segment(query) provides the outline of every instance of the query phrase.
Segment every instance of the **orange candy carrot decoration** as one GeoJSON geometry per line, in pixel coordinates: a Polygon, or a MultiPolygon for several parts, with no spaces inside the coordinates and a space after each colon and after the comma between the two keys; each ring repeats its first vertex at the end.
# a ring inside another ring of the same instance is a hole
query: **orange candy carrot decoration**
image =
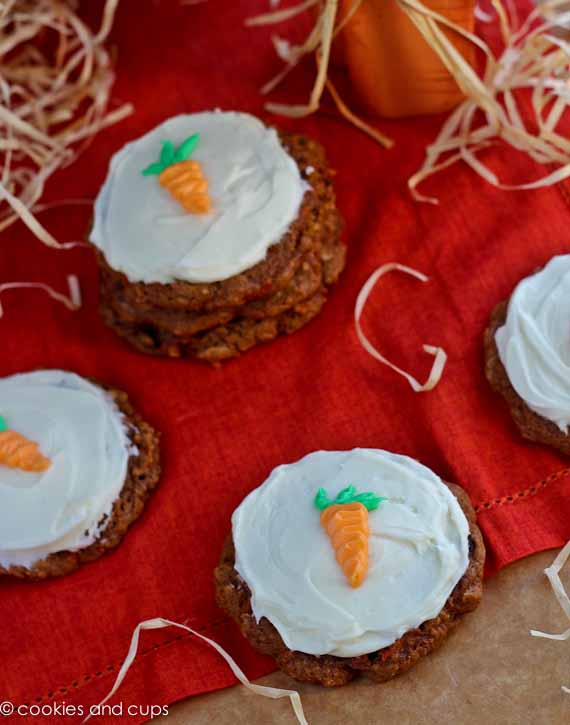
{"type": "Polygon", "coordinates": [[[31,441],[21,434],[13,430],[9,430],[3,418],[0,416],[0,464],[13,468],[17,468],[29,472],[39,472],[47,470],[51,466],[51,461],[40,452],[38,444],[31,441]]]}
{"type": "Polygon", "coordinates": [[[159,183],[168,190],[173,197],[189,212],[195,214],[207,213],[211,207],[211,201],[208,191],[208,180],[204,177],[200,163],[188,158],[194,150],[199,140],[199,134],[194,134],[188,138],[176,149],[171,141],[164,141],[159,161],[145,168],[142,173],[144,176],[153,175],[158,175],[159,183]]]}
{"type": "Polygon", "coordinates": [[[369,531],[368,512],[377,508],[382,501],[387,500],[372,493],[357,494],[354,486],[349,486],[340,492],[334,500],[329,499],[324,489],[320,488],[315,498],[315,505],[321,512],[321,523],[331,540],[337,561],[340,565],[350,585],[354,588],[359,587],[365,579],[368,569],[368,547],[369,531]]]}

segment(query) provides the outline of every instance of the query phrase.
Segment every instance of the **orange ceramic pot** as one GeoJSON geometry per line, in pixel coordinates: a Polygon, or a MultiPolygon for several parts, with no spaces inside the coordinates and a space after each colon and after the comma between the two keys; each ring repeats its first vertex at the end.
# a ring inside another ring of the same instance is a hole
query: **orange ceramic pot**
{"type": "MultiPolygon", "coordinates": [[[[347,65],[354,90],[362,105],[370,111],[386,117],[400,117],[421,114],[430,114],[451,110],[463,100],[463,96],[455,81],[435,52],[429,46],[419,31],[395,0],[363,0],[360,7],[340,34],[338,49],[347,65]]],[[[446,17],[468,31],[473,31],[475,0],[421,0],[426,7],[446,17]]],[[[453,31],[444,31],[468,62],[474,64],[474,46],[453,31]]],[[[340,19],[350,8],[354,0],[340,0],[340,19]]]]}

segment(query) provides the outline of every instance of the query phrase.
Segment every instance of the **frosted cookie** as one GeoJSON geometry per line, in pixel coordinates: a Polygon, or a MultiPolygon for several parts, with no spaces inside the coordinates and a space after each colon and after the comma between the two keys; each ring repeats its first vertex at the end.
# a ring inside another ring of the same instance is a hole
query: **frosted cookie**
{"type": "Polygon", "coordinates": [[[320,312],[330,287],[338,278],[345,262],[345,247],[340,241],[341,223],[324,152],[317,143],[301,136],[280,134],[249,114],[219,111],[176,116],[120,150],[111,161],[110,170],[95,204],[95,222],[89,239],[96,248],[101,274],[101,312],[106,322],[142,352],[178,357],[190,356],[216,363],[234,356],[259,343],[296,330],[320,312]]]}
{"type": "Polygon", "coordinates": [[[443,483],[432,471],[408,457],[370,448],[341,452],[318,451],[293,464],[277,467],[263,484],[248,495],[232,516],[232,532],[215,573],[217,604],[236,622],[253,647],[274,658],[280,668],[295,679],[331,686],[344,685],[361,672],[380,683],[408,670],[421,658],[437,648],[466,613],[476,609],[481,599],[485,550],[469,499],[461,488],[443,483]]]}
{"type": "Polygon", "coordinates": [[[494,310],[485,336],[486,376],[492,387],[505,398],[514,421],[524,438],[551,446],[570,456],[570,438],[568,431],[570,414],[570,255],[554,256],[543,269],[524,279],[517,285],[509,301],[500,303],[494,310]]]}
{"type": "Polygon", "coordinates": [[[0,574],[32,579],[40,579],[69,573],[85,562],[96,559],[119,543],[129,527],[141,514],[148,496],[157,483],[160,475],[158,435],[132,408],[125,393],[114,389],[105,389],[75,374],[56,370],[43,370],[0,379],[0,574]]]}

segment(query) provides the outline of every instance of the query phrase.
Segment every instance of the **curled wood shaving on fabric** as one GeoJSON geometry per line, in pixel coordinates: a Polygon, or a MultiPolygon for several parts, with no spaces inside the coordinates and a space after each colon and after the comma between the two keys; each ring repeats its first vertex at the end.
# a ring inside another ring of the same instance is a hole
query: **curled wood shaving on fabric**
{"type": "Polygon", "coordinates": [[[478,3],[475,8],[475,17],[479,22],[490,23],[493,19],[493,15],[481,8],[481,7],[478,3]]]}
{"type": "MultiPolygon", "coordinates": [[[[81,293],[78,278],[74,275],[69,275],[67,278],[68,287],[69,291],[68,295],[58,292],[48,285],[44,283],[34,282],[9,282],[0,284],[0,296],[5,291],[17,289],[40,289],[47,293],[51,298],[64,304],[69,310],[74,311],[80,309],[82,304],[81,293]]],[[[0,319],[4,313],[2,305],[0,301],[0,319]]]]}
{"type": "MultiPolygon", "coordinates": [[[[303,709],[300,696],[297,691],[270,687],[253,684],[239,667],[233,658],[216,642],[185,625],[162,618],[157,618],[140,622],[134,630],[128,652],[110,692],[95,708],[91,708],[92,712],[97,712],[97,708],[105,704],[117,691],[124,680],[130,668],[136,659],[141,631],[145,630],[175,627],[187,631],[212,647],[220,654],[227,663],[235,677],[249,690],[255,694],[272,699],[289,698],[292,704],[293,710],[300,725],[308,725],[303,709]]],[[[85,724],[94,714],[90,714],[83,720],[85,724]]]]}
{"type": "Polygon", "coordinates": [[[96,133],[128,116],[134,110],[130,103],[109,111],[110,92],[114,79],[110,54],[104,45],[112,27],[119,0],[104,0],[100,29],[95,34],[77,15],[78,0],[5,0],[0,5],[0,232],[20,218],[35,236],[51,248],[64,249],[70,245],[60,244],[37,219],[34,212],[48,180],[56,171],[70,164],[96,133]]]}
{"type": "Polygon", "coordinates": [[[357,336],[363,348],[375,359],[387,366],[406,379],[415,392],[425,392],[433,389],[441,379],[447,359],[447,354],[442,348],[429,345],[423,345],[423,351],[435,357],[426,382],[422,384],[410,374],[393,364],[375,348],[363,332],[360,320],[368,299],[379,279],[387,273],[396,270],[411,275],[422,282],[426,282],[430,279],[422,273],[412,268],[396,263],[387,263],[377,268],[370,276],[361,289],[357,297],[354,312],[354,319],[357,336]]]}
{"type": "Polygon", "coordinates": [[[268,111],[290,117],[304,117],[318,110],[323,92],[327,87],[340,114],[351,123],[369,135],[387,149],[393,145],[392,139],[365,122],[346,106],[328,75],[328,71],[332,42],[334,38],[350,20],[363,0],[355,0],[342,20],[337,24],[338,0],[326,0],[323,5],[322,0],[306,0],[298,5],[246,19],[247,26],[258,26],[279,23],[293,18],[318,4],[321,9],[313,28],[305,40],[301,45],[291,45],[282,38],[274,36],[273,43],[279,57],[286,62],[285,67],[273,78],[262,87],[261,91],[264,95],[274,90],[307,54],[315,53],[317,65],[317,75],[307,104],[296,105],[273,103],[269,102],[264,105],[268,111]]]}
{"type": "Polygon", "coordinates": [[[327,78],[326,86],[334,101],[339,113],[355,126],[361,130],[386,148],[390,148],[394,145],[394,141],[390,138],[365,122],[350,110],[341,98],[337,90],[331,81],[327,78]]]}
{"type": "Polygon", "coordinates": [[[570,44],[549,32],[557,25],[570,17],[570,13],[562,11],[568,0],[549,0],[532,11],[518,30],[500,0],[491,0],[500,24],[504,48],[498,58],[481,39],[455,26],[444,18],[424,8],[418,0],[397,0],[410,9],[410,15],[425,38],[436,49],[466,95],[466,100],[452,112],[442,128],[435,142],[428,147],[423,167],[407,182],[415,200],[436,203],[437,199],[420,194],[416,188],[426,178],[461,159],[487,182],[502,190],[536,189],[554,184],[570,176],[570,141],[556,131],[563,114],[570,105],[568,78],[570,71],[570,44]],[[516,184],[505,184],[477,155],[479,151],[500,140],[542,164],[552,164],[558,168],[540,179],[516,184]],[[449,26],[478,46],[485,53],[486,63],[484,76],[480,79],[443,32],[441,26],[449,26]],[[532,117],[526,122],[521,108],[519,91],[531,90],[532,117]],[[552,16],[550,20],[544,20],[548,13],[552,16]]]}
{"type": "MultiPolygon", "coordinates": [[[[304,105],[293,105],[270,103],[265,104],[268,111],[294,117],[303,117],[316,111],[319,107],[321,97],[325,88],[335,23],[338,7],[338,0],[327,0],[323,10],[320,15],[316,26],[318,30],[317,39],[318,43],[316,48],[318,63],[317,73],[308,103],[304,105]]],[[[299,51],[297,62],[305,54],[299,51]]]]}
{"type": "MultiPolygon", "coordinates": [[[[395,0],[440,58],[465,95],[465,100],[451,113],[434,142],[427,149],[424,164],[408,181],[410,192],[416,201],[438,204],[438,199],[420,194],[417,188],[425,179],[461,160],[489,184],[504,190],[535,189],[551,185],[570,177],[570,141],[557,131],[560,121],[570,105],[570,43],[554,31],[570,22],[569,0],[546,0],[532,10],[520,27],[515,3],[510,0],[491,0],[494,17],[478,9],[478,16],[486,22],[494,20],[499,23],[504,48],[497,57],[485,41],[428,8],[419,0],[395,0]],[[477,155],[497,142],[504,142],[542,164],[553,164],[556,170],[539,179],[513,184],[504,183],[477,155]],[[481,78],[443,31],[452,30],[476,46],[485,57],[485,68],[481,78]],[[520,92],[531,90],[531,117],[526,122],[520,104],[520,92]]],[[[356,0],[346,17],[337,23],[338,0],[320,0],[320,11],[313,29],[304,44],[291,48],[287,67],[263,88],[264,93],[274,89],[306,54],[315,52],[318,63],[318,71],[308,104],[303,105],[267,104],[267,110],[293,117],[304,116],[317,110],[324,89],[327,85],[329,57],[334,36],[356,11],[361,0],[356,0]]],[[[278,10],[250,20],[249,25],[277,23],[307,9],[305,2],[286,11],[278,10]]],[[[328,85],[341,114],[386,147],[386,136],[370,134],[370,127],[341,105],[333,87],[328,85]]]]}
{"type": "MultiPolygon", "coordinates": [[[[544,572],[548,578],[557,599],[567,618],[570,620],[570,599],[563,585],[559,575],[560,572],[570,557],[570,540],[562,549],[557,556],[551,566],[544,570],[544,572]]],[[[553,634],[535,630],[530,630],[530,636],[545,638],[553,640],[565,641],[570,639],[570,628],[564,632],[559,634],[553,634]]],[[[570,688],[562,685],[561,690],[570,695],[570,688]]]]}
{"type": "Polygon", "coordinates": [[[280,10],[275,10],[272,12],[246,19],[246,26],[255,26],[267,24],[271,24],[285,21],[291,19],[296,16],[315,6],[319,3],[319,0],[306,0],[298,5],[280,10]]]}

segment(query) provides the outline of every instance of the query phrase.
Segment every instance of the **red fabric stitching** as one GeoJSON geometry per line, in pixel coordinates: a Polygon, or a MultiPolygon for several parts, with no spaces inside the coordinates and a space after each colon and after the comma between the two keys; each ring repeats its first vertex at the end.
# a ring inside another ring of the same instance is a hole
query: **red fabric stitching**
{"type": "Polygon", "coordinates": [[[566,468],[551,475],[528,488],[503,497],[490,500],[475,506],[476,513],[481,513],[502,505],[511,505],[531,496],[536,495],[543,490],[554,481],[560,479],[570,476],[570,468],[566,468]]]}
{"type": "MultiPolygon", "coordinates": [[[[70,685],[57,688],[51,691],[46,695],[34,698],[33,703],[41,703],[52,699],[58,694],[64,695],[71,689],[78,690],[93,679],[101,677],[107,673],[114,672],[123,663],[108,665],[101,671],[91,674],[85,675],[79,679],[74,680],[70,685]]],[[[189,632],[166,640],[144,650],[139,653],[139,657],[144,657],[152,652],[156,651],[178,641],[194,636],[189,632]]],[[[222,625],[230,621],[228,617],[203,627],[194,627],[194,629],[204,632],[222,625]]],[[[31,702],[21,704],[29,706],[31,702]]]]}

